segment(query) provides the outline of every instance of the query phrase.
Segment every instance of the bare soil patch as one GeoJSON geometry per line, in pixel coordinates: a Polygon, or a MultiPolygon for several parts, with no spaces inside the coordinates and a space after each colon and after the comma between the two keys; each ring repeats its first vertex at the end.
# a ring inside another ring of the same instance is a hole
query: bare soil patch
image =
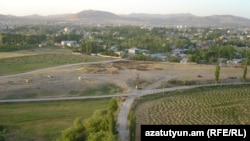
{"type": "MultiPolygon", "coordinates": [[[[7,77],[0,77],[0,99],[27,98],[57,97],[72,96],[72,92],[82,92],[92,90],[94,89],[99,90],[109,85],[113,85],[122,89],[118,94],[128,93],[135,90],[136,78],[139,73],[139,87],[142,89],[146,88],[151,89],[158,88],[170,79],[175,79],[188,81],[207,82],[213,82],[215,66],[211,65],[183,64],[173,63],[147,62],[139,61],[118,61],[113,63],[105,63],[85,65],[73,67],[53,69],[54,70],[46,70],[30,74],[17,75],[11,75],[7,77]]],[[[243,68],[227,67],[222,67],[221,70],[220,77],[223,82],[232,82],[241,81],[241,77],[243,72],[243,68]]],[[[117,91],[111,90],[110,93],[101,93],[104,94],[117,94],[117,91]]]]}

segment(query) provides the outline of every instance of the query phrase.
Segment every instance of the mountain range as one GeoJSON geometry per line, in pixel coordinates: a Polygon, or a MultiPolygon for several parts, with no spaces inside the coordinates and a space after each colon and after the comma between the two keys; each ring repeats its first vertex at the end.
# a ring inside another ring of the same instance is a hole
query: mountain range
{"type": "Polygon", "coordinates": [[[11,15],[0,15],[0,24],[36,24],[55,23],[62,22],[78,24],[95,25],[99,24],[110,25],[138,25],[161,26],[173,26],[180,25],[187,26],[212,27],[231,26],[235,27],[236,26],[250,26],[250,19],[235,16],[231,15],[217,15],[202,17],[196,16],[188,13],[174,14],[154,14],[134,13],[126,15],[119,15],[109,12],[103,11],[89,10],[85,10],[78,13],[70,14],[53,15],[47,16],[34,15],[24,16],[20,17],[11,15]]]}

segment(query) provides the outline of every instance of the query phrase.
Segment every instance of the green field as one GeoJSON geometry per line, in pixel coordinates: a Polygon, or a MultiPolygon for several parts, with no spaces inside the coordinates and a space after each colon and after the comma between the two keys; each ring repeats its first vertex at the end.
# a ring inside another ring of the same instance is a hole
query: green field
{"type": "Polygon", "coordinates": [[[21,56],[18,56],[18,54],[14,54],[15,55],[19,57],[14,57],[12,56],[13,54],[9,54],[11,57],[6,56],[6,52],[1,59],[1,56],[0,59],[0,75],[4,75],[17,73],[30,71],[39,69],[68,64],[80,63],[85,62],[90,62],[107,60],[109,58],[104,58],[92,56],[84,55],[77,55],[62,53],[55,53],[51,54],[49,53],[45,54],[41,54],[31,55],[25,56],[25,54],[19,54],[21,56]]]}
{"type": "Polygon", "coordinates": [[[71,96],[91,96],[106,95],[110,95],[117,94],[125,92],[126,91],[122,88],[114,84],[110,84],[108,83],[103,86],[101,86],[97,88],[89,89],[85,91],[70,91],[69,94],[71,96]]]}
{"type": "Polygon", "coordinates": [[[140,129],[140,124],[206,124],[250,124],[250,89],[249,85],[245,85],[241,86],[222,86],[210,87],[198,88],[187,90],[178,91],[170,92],[166,94],[160,94],[149,96],[139,98],[135,101],[133,110],[134,110],[136,115],[137,129],[137,139],[139,139],[140,129]]]}
{"type": "Polygon", "coordinates": [[[9,141],[29,141],[33,140],[46,141],[55,140],[59,136],[61,131],[71,126],[75,118],[79,117],[83,117],[85,119],[91,117],[93,112],[98,109],[102,109],[107,106],[110,99],[108,98],[106,99],[93,99],[74,101],[47,102],[27,103],[12,103],[0,104],[0,125],[4,125],[7,129],[6,140],[9,141]]]}

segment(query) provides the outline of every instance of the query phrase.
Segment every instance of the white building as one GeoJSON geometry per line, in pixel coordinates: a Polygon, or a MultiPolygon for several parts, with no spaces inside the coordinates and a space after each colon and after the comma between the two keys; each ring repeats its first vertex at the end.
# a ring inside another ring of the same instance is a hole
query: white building
{"type": "Polygon", "coordinates": [[[68,47],[76,46],[77,45],[77,41],[72,41],[74,40],[70,41],[61,41],[61,45],[64,46],[70,46],[68,47]]]}
{"type": "Polygon", "coordinates": [[[135,47],[131,47],[133,48],[128,49],[128,53],[131,54],[138,54],[140,51],[141,50],[135,47]]]}

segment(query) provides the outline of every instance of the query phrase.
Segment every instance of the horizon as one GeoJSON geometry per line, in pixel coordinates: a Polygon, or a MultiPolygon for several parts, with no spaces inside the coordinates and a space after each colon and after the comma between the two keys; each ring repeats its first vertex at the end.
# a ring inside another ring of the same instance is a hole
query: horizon
{"type": "MultiPolygon", "coordinates": [[[[86,10],[82,10],[74,13],[61,13],[49,15],[40,15],[35,13],[33,14],[20,16],[16,15],[9,14],[5,16],[25,17],[32,16],[40,16],[45,17],[61,15],[75,14],[86,11],[93,11],[108,12],[114,14],[118,16],[127,16],[133,14],[139,14],[154,15],[172,15],[185,14],[189,14],[193,16],[200,17],[218,16],[233,16],[243,18],[249,19],[250,21],[250,18],[246,17],[239,16],[230,14],[220,14],[222,15],[216,14],[213,15],[199,16],[192,13],[169,13],[165,14],[151,13],[136,13],[134,12],[126,14],[119,14],[108,11],[101,10],[87,9],[86,10]]],[[[0,14],[1,16],[1,12],[0,14]]]]}
{"type": "Polygon", "coordinates": [[[66,14],[73,14],[78,13],[82,11],[89,10],[102,11],[109,12],[113,13],[117,15],[128,15],[133,13],[140,14],[157,14],[161,15],[176,14],[190,14],[203,17],[205,16],[222,15],[229,15],[241,17],[250,19],[250,9],[247,7],[250,3],[248,0],[210,0],[211,1],[205,0],[148,0],[149,1],[141,0],[108,0],[104,1],[100,0],[90,0],[92,1],[83,0],[79,1],[79,0],[72,1],[72,0],[34,0],[12,0],[4,1],[6,0],[1,0],[0,10],[0,14],[6,15],[21,16],[26,16],[35,15],[46,16],[66,14]]]}

